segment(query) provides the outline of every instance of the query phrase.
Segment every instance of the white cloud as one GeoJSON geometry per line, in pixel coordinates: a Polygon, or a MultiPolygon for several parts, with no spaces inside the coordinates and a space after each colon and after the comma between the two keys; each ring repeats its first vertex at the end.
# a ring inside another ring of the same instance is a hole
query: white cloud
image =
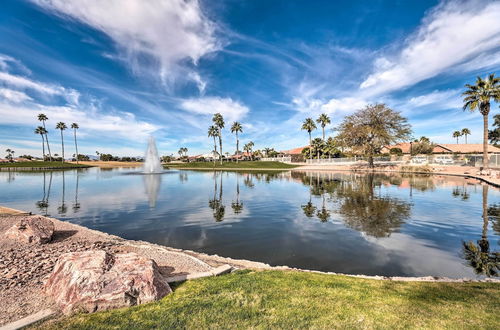
{"type": "Polygon", "coordinates": [[[200,98],[188,99],[181,102],[180,104],[180,108],[191,113],[203,115],[212,115],[216,113],[221,113],[227,122],[238,120],[244,117],[249,111],[248,107],[230,98],[210,97],[202,97],[200,98]]]}
{"type": "MultiPolygon", "coordinates": [[[[51,121],[46,124],[50,125],[60,121],[68,123],[77,122],[80,126],[83,133],[87,132],[94,136],[106,136],[110,138],[118,137],[133,141],[140,139],[144,139],[149,135],[160,128],[159,126],[138,120],[133,114],[125,112],[106,113],[101,113],[94,108],[90,107],[84,109],[71,106],[49,106],[32,103],[25,105],[13,105],[0,102],[0,115],[3,124],[14,125],[28,125],[34,127],[38,126],[37,115],[40,113],[45,113],[51,121]]],[[[49,125],[48,129],[53,129],[49,125]]]]}
{"type": "Polygon", "coordinates": [[[426,94],[410,98],[407,104],[411,107],[420,107],[424,106],[433,105],[437,106],[441,109],[460,108],[462,105],[462,103],[460,95],[461,91],[459,90],[448,90],[442,91],[436,90],[432,92],[427,94],[426,94]]]}
{"type": "Polygon", "coordinates": [[[5,88],[0,88],[0,97],[12,102],[17,103],[18,103],[26,101],[31,100],[31,97],[22,92],[17,91],[5,88]]]}
{"type": "Polygon", "coordinates": [[[374,64],[374,71],[361,83],[360,87],[373,95],[391,91],[412,85],[424,80],[435,76],[458,65],[471,70],[483,67],[483,63],[474,60],[477,56],[489,53],[492,58],[500,56],[500,2],[474,1],[449,1],[437,6],[424,18],[421,25],[416,33],[406,40],[404,48],[394,56],[383,56],[377,59],[374,64]]]}
{"type": "Polygon", "coordinates": [[[216,25],[205,16],[201,8],[198,0],[100,0],[83,0],[77,1],[55,0],[31,0],[36,4],[51,12],[67,18],[75,19],[103,32],[116,42],[118,46],[122,49],[135,70],[139,70],[143,68],[145,56],[153,58],[160,66],[154,72],[159,72],[163,82],[171,83],[178,79],[191,79],[198,85],[200,89],[204,89],[202,81],[198,75],[193,73],[192,65],[196,65],[200,58],[221,48],[221,44],[215,36],[216,25]],[[185,64],[187,59],[191,65],[185,64]]]}
{"type": "Polygon", "coordinates": [[[64,91],[60,87],[54,86],[49,85],[34,81],[28,78],[16,75],[11,74],[7,72],[0,72],[0,81],[9,86],[25,89],[29,89],[37,91],[41,93],[52,95],[60,94],[64,91]]]}

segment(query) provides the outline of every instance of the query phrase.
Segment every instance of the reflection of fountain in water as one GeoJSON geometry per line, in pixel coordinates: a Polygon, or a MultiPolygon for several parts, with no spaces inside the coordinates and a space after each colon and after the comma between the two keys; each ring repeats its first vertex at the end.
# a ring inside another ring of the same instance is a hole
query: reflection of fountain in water
{"type": "Polygon", "coordinates": [[[156,202],[158,197],[159,191],[161,184],[161,175],[155,174],[151,174],[149,175],[144,175],[143,177],[145,190],[148,197],[149,203],[150,208],[154,208],[156,206],[156,202]]]}
{"type": "Polygon", "coordinates": [[[145,160],[143,168],[143,172],[146,173],[159,173],[163,172],[163,168],[161,164],[156,145],[154,138],[151,136],[149,139],[148,143],[148,147],[146,153],[145,160]]]}

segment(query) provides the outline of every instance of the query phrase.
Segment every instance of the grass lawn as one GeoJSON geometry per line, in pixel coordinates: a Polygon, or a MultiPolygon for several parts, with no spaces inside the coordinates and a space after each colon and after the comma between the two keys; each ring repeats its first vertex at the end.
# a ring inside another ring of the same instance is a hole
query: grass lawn
{"type": "MultiPolygon", "coordinates": [[[[223,162],[222,166],[219,161],[215,163],[215,168],[228,169],[240,168],[241,169],[283,169],[294,168],[298,165],[293,165],[280,162],[252,161],[242,161],[238,163],[234,162],[223,162]]],[[[210,169],[214,168],[214,162],[194,162],[190,163],[169,163],[164,166],[175,168],[191,168],[210,169]]]]}
{"type": "Polygon", "coordinates": [[[36,161],[30,161],[28,162],[24,162],[4,163],[0,163],[0,167],[25,167],[27,168],[31,167],[35,168],[54,167],[66,167],[70,168],[79,167],[90,167],[87,165],[72,163],[65,162],[65,163],[53,161],[54,162],[36,161]]]}
{"type": "Polygon", "coordinates": [[[271,271],[258,272],[245,270],[230,274],[189,281],[176,286],[173,293],[158,302],[135,307],[84,315],[79,315],[57,321],[48,321],[40,327],[48,329],[114,329],[187,328],[191,329],[210,328],[371,328],[498,328],[500,321],[500,283],[452,283],[402,282],[369,280],[340,276],[299,272],[271,271]]]}

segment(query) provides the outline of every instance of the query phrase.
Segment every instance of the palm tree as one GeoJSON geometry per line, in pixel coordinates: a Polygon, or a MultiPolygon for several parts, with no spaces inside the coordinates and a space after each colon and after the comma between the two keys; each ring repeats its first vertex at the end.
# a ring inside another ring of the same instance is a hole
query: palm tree
{"type": "Polygon", "coordinates": [[[63,131],[68,128],[64,122],[58,122],[56,126],[56,129],[59,129],[61,133],[62,152],[62,162],[64,162],[65,157],[64,146],[63,131]]]}
{"type": "MultiPolygon", "coordinates": [[[[317,128],[315,123],[314,122],[311,118],[306,118],[303,123],[301,129],[307,131],[309,135],[309,147],[311,148],[312,143],[311,132],[317,128]]],[[[312,159],[312,152],[310,152],[310,159],[312,159]]]]}
{"type": "MultiPolygon", "coordinates": [[[[242,132],[242,124],[236,121],[232,124],[231,129],[231,133],[235,133],[236,137],[236,154],[238,157],[239,153],[239,145],[238,132],[242,132]]],[[[236,159],[238,163],[238,158],[236,158],[236,159]]]]}
{"type": "Polygon", "coordinates": [[[178,150],[178,153],[180,157],[181,159],[183,155],[183,151],[184,151],[182,147],[178,150]]]}
{"type": "Polygon", "coordinates": [[[215,166],[215,155],[217,152],[217,150],[216,137],[219,136],[219,131],[217,127],[213,125],[208,128],[208,137],[213,137],[214,143],[214,153],[215,153],[213,158],[214,164],[215,166]]]}
{"type": "Polygon", "coordinates": [[[45,129],[45,133],[44,131],[49,156],[50,161],[52,161],[52,159],[50,147],[48,140],[48,131],[46,130],[45,121],[49,120],[48,119],[48,117],[44,114],[42,113],[38,115],[38,120],[42,122],[43,124],[43,128],[45,129]]]}
{"type": "Polygon", "coordinates": [[[79,129],[79,125],[77,123],[73,123],[72,122],[71,127],[74,131],[74,138],[76,153],[76,157],[77,165],[79,162],[78,155],[77,141],[76,134],[76,130],[79,129]]]}
{"type": "Polygon", "coordinates": [[[244,145],[244,151],[246,151],[250,156],[253,161],[252,147],[253,149],[254,143],[251,141],[249,142],[248,143],[244,145]]]}
{"type": "Polygon", "coordinates": [[[457,139],[457,142],[456,142],[458,145],[458,138],[463,135],[462,134],[460,131],[454,131],[452,136],[457,139]]]}
{"type": "Polygon", "coordinates": [[[471,132],[468,128],[464,128],[461,130],[461,134],[465,136],[465,142],[467,145],[467,136],[471,134],[471,132]]]}
{"type": "Polygon", "coordinates": [[[331,119],[330,118],[327,114],[324,113],[319,116],[319,118],[315,121],[320,124],[322,128],[322,138],[324,142],[325,140],[325,126],[326,126],[331,123],[331,119]]]}
{"type": "Polygon", "coordinates": [[[492,72],[484,81],[481,77],[477,77],[475,85],[466,84],[465,87],[468,89],[462,94],[464,97],[464,103],[463,110],[469,109],[471,111],[478,110],[483,116],[483,168],[489,168],[488,149],[488,117],[490,110],[490,101],[500,102],[500,78],[496,77],[492,72]]]}
{"type": "Polygon", "coordinates": [[[41,126],[38,126],[33,133],[38,134],[41,136],[42,140],[43,160],[45,160],[45,144],[44,135],[46,130],[41,126]]]}
{"type": "Polygon", "coordinates": [[[223,117],[220,113],[215,113],[212,119],[212,120],[214,124],[218,129],[218,133],[220,152],[220,163],[222,164],[223,159],[222,142],[222,130],[224,127],[225,123],[223,117]]]}

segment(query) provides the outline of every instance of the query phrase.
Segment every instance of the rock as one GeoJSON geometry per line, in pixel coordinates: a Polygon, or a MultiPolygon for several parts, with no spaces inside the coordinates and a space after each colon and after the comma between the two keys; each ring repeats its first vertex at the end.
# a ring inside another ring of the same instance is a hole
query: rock
{"type": "Polygon", "coordinates": [[[154,261],[140,256],[135,253],[125,253],[113,255],[102,250],[93,250],[82,252],[72,252],[61,255],[45,285],[44,289],[46,294],[54,299],[66,315],[78,311],[92,312],[146,303],[160,299],[171,292],[170,287],[160,274],[159,269],[154,261]]]}
{"type": "Polygon", "coordinates": [[[50,219],[40,216],[27,216],[20,219],[21,220],[5,232],[5,236],[9,238],[30,243],[44,244],[50,242],[52,238],[54,231],[54,225],[50,219]]]}

